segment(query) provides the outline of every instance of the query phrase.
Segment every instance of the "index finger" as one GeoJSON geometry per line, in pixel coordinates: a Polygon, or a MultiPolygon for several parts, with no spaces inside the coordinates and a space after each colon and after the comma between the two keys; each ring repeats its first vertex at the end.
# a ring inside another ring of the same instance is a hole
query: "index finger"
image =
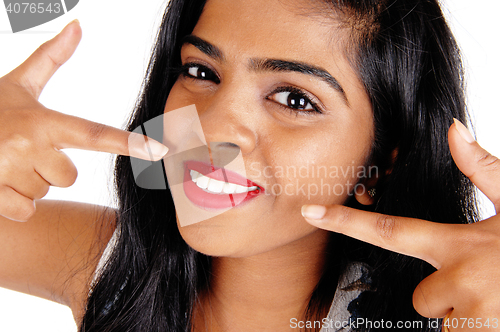
{"type": "Polygon", "coordinates": [[[445,242],[442,236],[449,236],[451,232],[448,225],[417,219],[392,216],[358,210],[343,206],[335,205],[326,207],[318,205],[303,205],[302,214],[308,222],[317,227],[327,230],[343,234],[388,250],[421,259],[433,265],[436,269],[440,268],[446,251],[443,247],[445,242]]]}
{"type": "Polygon", "coordinates": [[[49,128],[53,128],[48,134],[53,144],[57,149],[72,148],[86,150],[106,152],[120,155],[131,156],[136,158],[154,161],[160,160],[168,152],[168,148],[159,142],[153,139],[143,135],[126,131],[116,128],[58,112],[52,111],[51,122],[49,128]]]}

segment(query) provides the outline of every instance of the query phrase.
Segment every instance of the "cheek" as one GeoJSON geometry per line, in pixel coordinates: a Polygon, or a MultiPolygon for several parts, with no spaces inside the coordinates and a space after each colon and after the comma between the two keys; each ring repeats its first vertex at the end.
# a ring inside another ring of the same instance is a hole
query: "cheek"
{"type": "Polygon", "coordinates": [[[286,144],[276,148],[274,153],[273,166],[268,169],[267,178],[272,174],[274,182],[272,186],[273,194],[277,197],[276,202],[284,202],[288,205],[300,206],[307,203],[326,204],[343,204],[352,194],[354,190],[359,191],[365,189],[361,183],[368,174],[367,162],[372,142],[370,131],[356,135],[349,135],[350,129],[344,130],[333,130],[327,131],[323,134],[314,135],[311,133],[302,137],[297,135],[286,144]]]}
{"type": "Polygon", "coordinates": [[[195,101],[190,94],[186,93],[186,89],[183,88],[179,80],[174,84],[171,90],[167,99],[164,111],[165,113],[174,110],[190,105],[195,104],[195,101]]]}
{"type": "MultiPolygon", "coordinates": [[[[266,121],[261,117],[259,125],[252,129],[259,137],[258,144],[246,160],[247,177],[268,185],[269,195],[263,196],[246,206],[231,210],[211,220],[180,228],[181,234],[186,242],[196,250],[208,255],[219,256],[247,256],[282,246],[318,231],[318,229],[308,224],[301,215],[300,211],[303,204],[342,204],[347,200],[359,178],[359,170],[364,168],[370,149],[372,138],[369,119],[361,119],[347,112],[339,112],[335,119],[316,123],[298,129],[298,125],[291,131],[277,121],[266,121]]],[[[172,89],[165,106],[165,112],[196,103],[198,109],[205,109],[211,98],[194,98],[178,81],[172,89]]]]}

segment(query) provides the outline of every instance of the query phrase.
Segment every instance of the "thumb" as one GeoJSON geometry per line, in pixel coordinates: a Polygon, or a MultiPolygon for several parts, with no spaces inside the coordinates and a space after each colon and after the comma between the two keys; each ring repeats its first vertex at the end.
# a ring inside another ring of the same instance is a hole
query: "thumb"
{"type": "Polygon", "coordinates": [[[448,137],[450,150],[454,160],[459,169],[491,200],[494,205],[497,212],[500,212],[500,160],[483,149],[474,139],[468,130],[462,123],[455,119],[455,123],[449,128],[448,137]]]}
{"type": "Polygon", "coordinates": [[[18,67],[7,75],[10,79],[26,89],[37,99],[45,86],[49,80],[61,65],[65,63],[73,54],[77,47],[81,39],[82,33],[79,22],[76,20],[68,24],[57,36],[41,45],[33,54],[18,67]]]}

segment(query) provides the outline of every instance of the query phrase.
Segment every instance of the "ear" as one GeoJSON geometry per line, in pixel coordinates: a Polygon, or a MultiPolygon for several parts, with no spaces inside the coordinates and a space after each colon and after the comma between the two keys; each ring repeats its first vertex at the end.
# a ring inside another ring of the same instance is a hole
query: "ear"
{"type": "Polygon", "coordinates": [[[355,188],[354,194],[355,198],[360,204],[365,205],[371,205],[375,203],[376,198],[377,194],[376,189],[376,185],[380,177],[378,173],[379,171],[376,165],[372,165],[367,167],[367,172],[366,176],[361,180],[355,188]]]}
{"type": "Polygon", "coordinates": [[[388,176],[392,172],[394,164],[398,154],[398,148],[395,148],[392,152],[388,163],[388,167],[386,167],[385,171],[381,170],[377,165],[373,164],[367,167],[366,175],[359,183],[355,190],[354,195],[356,199],[360,204],[365,205],[373,205],[375,202],[379,193],[377,193],[377,185],[381,177],[388,176]],[[382,174],[379,172],[382,171],[382,174]]]}

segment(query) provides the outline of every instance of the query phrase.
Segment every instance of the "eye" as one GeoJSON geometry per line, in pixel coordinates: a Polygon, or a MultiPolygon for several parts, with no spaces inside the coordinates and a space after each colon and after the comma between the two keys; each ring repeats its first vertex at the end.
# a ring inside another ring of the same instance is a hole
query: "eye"
{"type": "Polygon", "coordinates": [[[300,94],[294,92],[286,91],[284,92],[280,92],[273,95],[272,99],[288,107],[296,109],[305,110],[312,110],[313,108],[311,104],[306,97],[300,94]]]}
{"type": "Polygon", "coordinates": [[[312,112],[311,113],[317,112],[318,113],[322,113],[318,108],[314,102],[303,92],[299,89],[294,87],[280,87],[271,94],[267,99],[274,101],[283,106],[292,109],[305,112],[304,113],[312,112]]]}
{"type": "Polygon", "coordinates": [[[219,84],[220,80],[214,71],[203,65],[194,63],[189,63],[183,66],[182,75],[195,79],[209,81],[219,84]]]}

